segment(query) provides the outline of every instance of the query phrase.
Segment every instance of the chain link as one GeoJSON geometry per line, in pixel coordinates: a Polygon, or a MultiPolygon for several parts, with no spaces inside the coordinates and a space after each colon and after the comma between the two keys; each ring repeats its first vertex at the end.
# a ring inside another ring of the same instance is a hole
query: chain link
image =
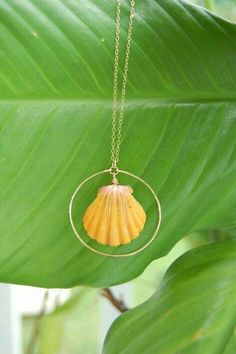
{"type": "Polygon", "coordinates": [[[130,11],[128,27],[126,48],[125,57],[124,67],[123,72],[123,79],[122,86],[120,104],[119,117],[117,120],[117,109],[118,87],[119,58],[120,32],[120,21],[121,5],[120,0],[117,0],[116,13],[115,43],[114,73],[113,90],[112,118],[112,128],[111,151],[111,155],[112,167],[116,169],[116,165],[119,160],[120,146],[121,142],[124,113],[125,105],[126,91],[128,76],[129,61],[131,42],[133,22],[135,1],[131,0],[130,3],[130,11]]]}

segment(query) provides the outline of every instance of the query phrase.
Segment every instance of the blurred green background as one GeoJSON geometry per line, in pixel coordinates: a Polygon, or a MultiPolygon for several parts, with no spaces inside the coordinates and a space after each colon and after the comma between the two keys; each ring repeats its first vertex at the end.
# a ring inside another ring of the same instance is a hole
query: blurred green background
{"type": "Polygon", "coordinates": [[[213,11],[219,15],[228,19],[232,21],[236,21],[236,1],[234,0],[189,0],[187,1],[204,7],[212,11],[213,11]]]}

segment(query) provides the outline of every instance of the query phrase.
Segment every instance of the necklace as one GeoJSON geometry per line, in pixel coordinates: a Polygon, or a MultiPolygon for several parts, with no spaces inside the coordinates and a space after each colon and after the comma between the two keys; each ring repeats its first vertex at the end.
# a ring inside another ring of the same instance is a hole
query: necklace
{"type": "Polygon", "coordinates": [[[118,85],[119,59],[121,2],[117,0],[116,5],[115,49],[114,64],[113,94],[112,113],[111,155],[111,168],[96,173],[85,179],[77,188],[72,196],[69,207],[69,216],[71,225],[75,234],[84,246],[95,253],[106,256],[115,257],[121,257],[130,256],[139,253],[151,244],[155,238],[159,229],[161,221],[161,210],[160,203],[154,191],[148,183],[139,177],[127,171],[121,170],[117,167],[119,160],[120,149],[124,116],[126,92],[128,77],[129,59],[130,53],[135,5],[135,1],[130,0],[130,9],[125,56],[119,113],[117,113],[118,85]],[[146,221],[147,217],[143,207],[135,198],[132,194],[133,190],[130,186],[119,184],[117,176],[122,174],[133,178],[143,184],[151,193],[156,205],[158,215],[156,221],[156,226],[151,238],[144,245],[133,251],[126,253],[111,253],[105,252],[86,242],[81,236],[74,221],[73,212],[73,208],[76,196],[88,181],[101,175],[108,173],[112,176],[111,184],[99,188],[96,198],[88,207],[85,212],[83,218],[83,225],[88,237],[88,241],[92,239],[93,244],[97,244],[109,246],[113,248],[128,244],[135,240],[145,228],[146,221]]]}

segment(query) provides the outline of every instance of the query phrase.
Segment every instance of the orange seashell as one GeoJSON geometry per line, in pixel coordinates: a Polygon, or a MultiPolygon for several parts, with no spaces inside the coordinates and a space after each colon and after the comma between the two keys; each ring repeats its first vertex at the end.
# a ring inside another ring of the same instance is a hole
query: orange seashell
{"type": "Polygon", "coordinates": [[[144,209],[132,195],[133,189],[129,186],[111,184],[100,188],[97,194],[97,197],[87,209],[83,218],[83,225],[89,237],[104,245],[117,246],[130,243],[134,239],[138,237],[143,228],[146,221],[146,215],[144,209]]]}

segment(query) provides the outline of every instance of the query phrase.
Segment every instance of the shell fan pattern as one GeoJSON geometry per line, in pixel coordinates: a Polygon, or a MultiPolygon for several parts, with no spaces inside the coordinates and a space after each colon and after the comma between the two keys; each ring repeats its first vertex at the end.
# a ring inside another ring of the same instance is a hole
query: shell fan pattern
{"type": "Polygon", "coordinates": [[[100,188],[97,194],[97,197],[87,209],[83,218],[83,225],[89,237],[104,245],[117,246],[129,243],[137,237],[138,237],[144,226],[146,221],[146,215],[144,209],[132,195],[133,190],[130,186],[111,184],[100,188]]]}

